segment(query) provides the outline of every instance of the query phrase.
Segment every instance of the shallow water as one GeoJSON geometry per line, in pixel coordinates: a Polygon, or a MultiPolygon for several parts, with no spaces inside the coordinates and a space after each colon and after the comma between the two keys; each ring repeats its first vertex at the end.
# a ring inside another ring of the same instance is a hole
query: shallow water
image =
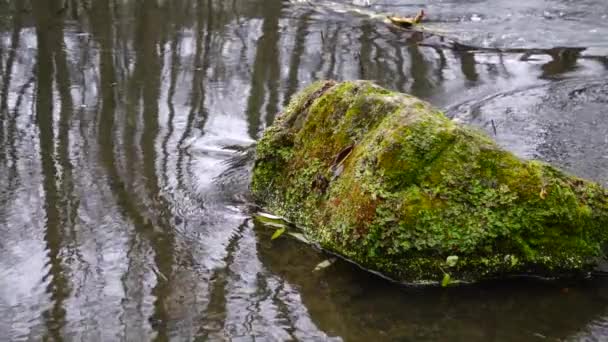
{"type": "Polygon", "coordinates": [[[248,173],[241,167],[224,174],[239,148],[253,143],[295,92],[315,79],[371,79],[388,88],[409,92],[445,109],[449,117],[483,127],[504,146],[523,157],[547,160],[574,173],[608,184],[608,8],[605,0],[372,1],[368,8],[344,1],[219,0],[62,1],[58,0],[0,1],[0,336],[7,340],[70,340],[103,341],[123,340],[352,341],[602,341],[608,339],[608,279],[559,283],[517,280],[447,289],[413,289],[396,286],[340,261],[317,273],[311,270],[328,257],[292,239],[269,240],[273,231],[254,222],[245,201],[248,173]],[[410,33],[385,25],[379,13],[413,13],[423,6],[429,15],[425,33],[410,33]]]}

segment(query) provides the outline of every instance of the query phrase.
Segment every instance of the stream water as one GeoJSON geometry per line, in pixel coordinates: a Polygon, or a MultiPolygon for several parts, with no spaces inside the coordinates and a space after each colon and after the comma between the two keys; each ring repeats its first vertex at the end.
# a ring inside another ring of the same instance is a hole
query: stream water
{"type": "Polygon", "coordinates": [[[254,222],[246,202],[248,172],[237,168],[226,174],[229,160],[244,146],[252,145],[294,93],[315,79],[371,79],[389,88],[412,93],[446,110],[450,118],[482,127],[502,145],[521,156],[549,161],[572,172],[608,185],[608,3],[604,0],[380,0],[376,1],[188,0],[1,0],[0,5],[0,340],[15,341],[168,341],[288,341],[608,341],[608,279],[550,282],[515,280],[445,289],[398,287],[342,261],[315,273],[313,268],[328,257],[290,238],[269,239],[273,231],[254,222]],[[413,14],[422,7],[428,14],[425,33],[404,31],[387,25],[377,13],[413,14]]]}

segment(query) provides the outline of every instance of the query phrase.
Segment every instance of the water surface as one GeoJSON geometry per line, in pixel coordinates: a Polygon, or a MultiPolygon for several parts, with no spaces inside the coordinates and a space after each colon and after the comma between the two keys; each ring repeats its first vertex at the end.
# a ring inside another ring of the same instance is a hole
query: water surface
{"type": "Polygon", "coordinates": [[[372,1],[367,7],[364,1],[198,0],[133,0],[111,1],[9,0],[0,2],[0,336],[7,340],[126,341],[158,340],[313,341],[600,341],[608,339],[608,282],[602,279],[553,283],[520,280],[448,289],[413,289],[396,286],[340,261],[320,272],[311,272],[326,256],[292,239],[269,240],[273,231],[256,223],[246,202],[247,169],[237,169],[225,176],[227,161],[254,142],[295,92],[316,79],[371,79],[386,87],[414,94],[446,110],[449,117],[485,128],[499,143],[523,157],[547,160],[569,171],[608,184],[608,4],[603,0],[372,1]],[[409,33],[386,25],[377,13],[413,13],[424,7],[429,14],[428,33],[409,33]]]}

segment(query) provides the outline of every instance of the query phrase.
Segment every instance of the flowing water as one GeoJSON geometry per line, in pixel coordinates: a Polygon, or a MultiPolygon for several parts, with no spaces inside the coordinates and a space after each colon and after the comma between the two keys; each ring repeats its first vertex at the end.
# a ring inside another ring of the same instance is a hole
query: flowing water
{"type": "Polygon", "coordinates": [[[516,280],[445,289],[399,287],[340,261],[320,271],[312,272],[327,256],[291,238],[270,239],[273,230],[256,223],[246,203],[248,168],[228,163],[244,147],[252,144],[295,92],[315,79],[371,79],[388,88],[409,92],[445,109],[449,117],[485,128],[501,144],[521,156],[549,161],[574,173],[608,185],[608,3],[604,0],[380,0],[376,1],[188,0],[1,0],[0,5],[0,340],[161,341],[287,341],[608,341],[608,279],[556,282],[516,280]],[[424,7],[429,15],[424,32],[408,32],[387,25],[378,13],[414,13],[424,7]]]}

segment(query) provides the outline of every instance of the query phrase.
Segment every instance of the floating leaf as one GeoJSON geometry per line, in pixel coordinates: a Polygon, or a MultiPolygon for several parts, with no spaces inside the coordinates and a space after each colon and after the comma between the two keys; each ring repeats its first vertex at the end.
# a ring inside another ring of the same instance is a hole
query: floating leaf
{"type": "Polygon", "coordinates": [[[281,236],[285,231],[286,229],[284,227],[276,230],[271,237],[271,240],[274,240],[281,236]]]}
{"type": "Polygon", "coordinates": [[[316,272],[324,269],[332,265],[336,260],[335,258],[331,258],[323,261],[318,264],[317,265],[313,270],[313,272],[316,272]]]}
{"type": "Polygon", "coordinates": [[[258,213],[255,215],[255,219],[266,226],[268,226],[276,228],[286,227],[287,226],[287,222],[280,217],[269,214],[263,213],[258,213]]]}
{"type": "Polygon", "coordinates": [[[406,28],[408,28],[420,23],[424,17],[425,14],[423,10],[420,10],[416,16],[412,18],[412,17],[389,16],[387,16],[388,20],[395,25],[406,28]]]}
{"type": "Polygon", "coordinates": [[[447,273],[444,273],[444,276],[441,285],[442,287],[446,287],[450,284],[451,280],[451,276],[447,273]]]}
{"type": "Polygon", "coordinates": [[[446,257],[446,263],[448,267],[453,267],[457,264],[458,260],[458,256],[454,255],[453,255],[446,257]]]}
{"type": "Polygon", "coordinates": [[[262,224],[266,226],[277,228],[285,228],[286,226],[285,224],[276,222],[268,221],[261,221],[262,224]]]}
{"type": "Polygon", "coordinates": [[[267,213],[262,212],[258,212],[256,215],[261,217],[273,220],[282,220],[282,217],[277,216],[267,213]]]}

